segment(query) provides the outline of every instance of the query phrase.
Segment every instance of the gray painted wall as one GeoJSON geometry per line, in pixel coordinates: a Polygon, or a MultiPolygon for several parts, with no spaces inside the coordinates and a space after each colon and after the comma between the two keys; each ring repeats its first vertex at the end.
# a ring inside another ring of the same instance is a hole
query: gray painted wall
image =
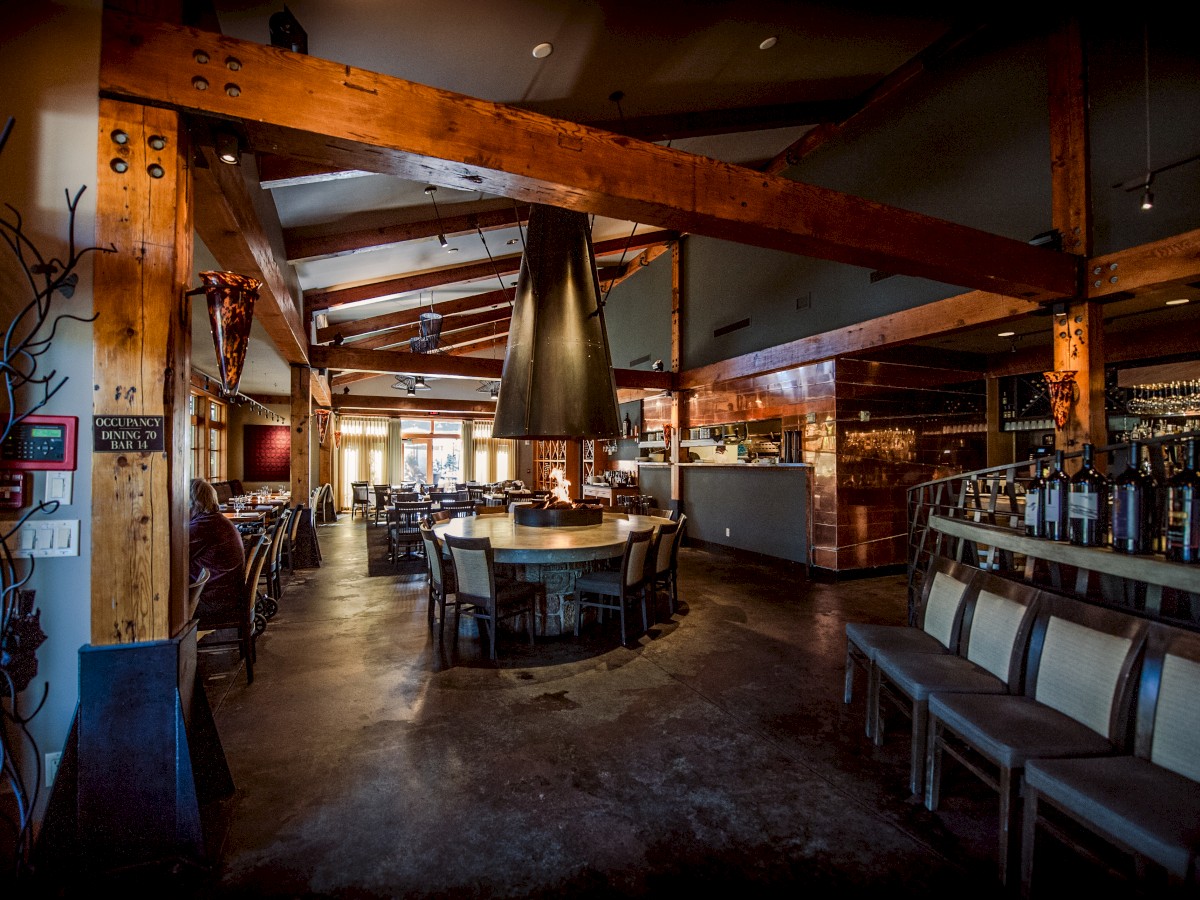
{"type": "Polygon", "coordinates": [[[808,553],[808,503],[809,489],[807,468],[770,466],[760,467],[746,465],[742,467],[682,467],[681,474],[684,510],[688,517],[687,534],[691,538],[801,563],[806,561],[808,553]]]}

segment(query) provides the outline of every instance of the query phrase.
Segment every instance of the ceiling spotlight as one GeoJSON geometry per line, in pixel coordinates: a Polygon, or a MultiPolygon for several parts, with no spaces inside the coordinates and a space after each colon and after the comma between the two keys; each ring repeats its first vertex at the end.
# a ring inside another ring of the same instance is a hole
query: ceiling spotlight
{"type": "Polygon", "coordinates": [[[763,40],[759,45],[759,50],[767,50],[772,48],[776,45],[778,40],[776,36],[772,36],[763,40]]]}
{"type": "Polygon", "coordinates": [[[217,131],[214,136],[215,150],[221,162],[231,165],[237,165],[240,161],[240,149],[237,135],[229,131],[217,131]]]}
{"type": "Polygon", "coordinates": [[[537,59],[543,59],[549,56],[553,53],[553,45],[548,42],[543,42],[536,45],[532,51],[532,56],[537,59]]]}
{"type": "Polygon", "coordinates": [[[430,386],[425,383],[425,376],[415,376],[413,380],[413,388],[416,390],[433,390],[430,386]]]}
{"type": "Polygon", "coordinates": [[[1013,331],[1005,331],[1000,333],[996,336],[1003,338],[1013,337],[1016,333],[1013,331]]]}
{"type": "Polygon", "coordinates": [[[1154,198],[1151,190],[1149,184],[1147,184],[1144,191],[1141,203],[1141,209],[1145,210],[1149,210],[1153,208],[1154,198]]]}
{"type": "Polygon", "coordinates": [[[343,394],[347,396],[350,392],[350,388],[349,386],[345,386],[344,388],[343,386],[343,394]]]}
{"type": "Polygon", "coordinates": [[[1190,302],[1190,298],[1177,298],[1165,302],[1165,305],[1170,306],[1175,306],[1182,305],[1186,304],[1190,302]]]}
{"type": "Polygon", "coordinates": [[[491,401],[497,401],[499,392],[499,385],[495,385],[490,389],[489,393],[491,401]]]}
{"type": "Polygon", "coordinates": [[[506,245],[511,246],[512,246],[518,243],[518,239],[516,238],[510,238],[506,243],[506,245]]]}
{"type": "Polygon", "coordinates": [[[440,245],[444,248],[448,247],[448,242],[444,234],[439,234],[438,237],[440,245]]]}

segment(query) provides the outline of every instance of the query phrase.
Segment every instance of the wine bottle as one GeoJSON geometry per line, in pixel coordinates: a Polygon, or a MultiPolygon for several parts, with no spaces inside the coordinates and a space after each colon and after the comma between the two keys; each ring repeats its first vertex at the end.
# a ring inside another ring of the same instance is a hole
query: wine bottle
{"type": "Polygon", "coordinates": [[[1057,541],[1067,541],[1067,493],[1071,478],[1064,471],[1064,451],[1058,450],[1055,455],[1054,467],[1046,477],[1043,489],[1043,510],[1042,517],[1044,528],[1044,537],[1057,541]]]}
{"type": "Polygon", "coordinates": [[[1129,463],[1126,469],[1113,479],[1110,495],[1111,535],[1111,545],[1114,551],[1131,554],[1144,554],[1153,552],[1156,538],[1156,497],[1158,486],[1155,477],[1142,468],[1142,444],[1136,440],[1131,442],[1129,463]]]}
{"type": "Polygon", "coordinates": [[[1081,467],[1071,479],[1068,489],[1068,519],[1069,539],[1072,544],[1093,547],[1103,546],[1107,543],[1109,485],[1107,477],[1094,468],[1094,446],[1086,442],[1083,446],[1081,467]]]}
{"type": "Polygon", "coordinates": [[[1185,466],[1171,477],[1167,486],[1166,506],[1164,527],[1165,533],[1165,555],[1168,560],[1189,563],[1200,563],[1200,476],[1197,472],[1197,439],[1191,438],[1186,443],[1185,466]]]}
{"type": "Polygon", "coordinates": [[[1045,537],[1044,504],[1044,493],[1046,481],[1046,465],[1048,461],[1045,457],[1037,456],[1034,462],[1034,473],[1025,490],[1025,498],[1024,521],[1026,535],[1037,537],[1045,537]]]}

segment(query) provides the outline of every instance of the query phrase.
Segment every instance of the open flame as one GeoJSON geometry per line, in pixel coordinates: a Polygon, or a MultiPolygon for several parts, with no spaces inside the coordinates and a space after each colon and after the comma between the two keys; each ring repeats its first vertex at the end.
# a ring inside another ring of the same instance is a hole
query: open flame
{"type": "Polygon", "coordinates": [[[565,479],[565,474],[562,469],[556,468],[549,473],[550,480],[553,486],[551,489],[551,496],[557,501],[570,504],[571,500],[569,490],[571,482],[565,479]]]}

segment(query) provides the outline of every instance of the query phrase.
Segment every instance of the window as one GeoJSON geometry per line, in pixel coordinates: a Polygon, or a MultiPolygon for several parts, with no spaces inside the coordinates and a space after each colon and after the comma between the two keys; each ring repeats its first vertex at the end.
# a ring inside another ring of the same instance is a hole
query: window
{"type": "Polygon", "coordinates": [[[191,440],[190,477],[200,477],[210,481],[226,480],[228,468],[228,449],[227,442],[228,408],[224,402],[201,390],[193,388],[189,395],[189,407],[191,440]]]}
{"type": "Polygon", "coordinates": [[[458,420],[412,420],[404,419],[402,423],[404,446],[404,480],[437,485],[462,482],[462,422],[458,420]]]}

